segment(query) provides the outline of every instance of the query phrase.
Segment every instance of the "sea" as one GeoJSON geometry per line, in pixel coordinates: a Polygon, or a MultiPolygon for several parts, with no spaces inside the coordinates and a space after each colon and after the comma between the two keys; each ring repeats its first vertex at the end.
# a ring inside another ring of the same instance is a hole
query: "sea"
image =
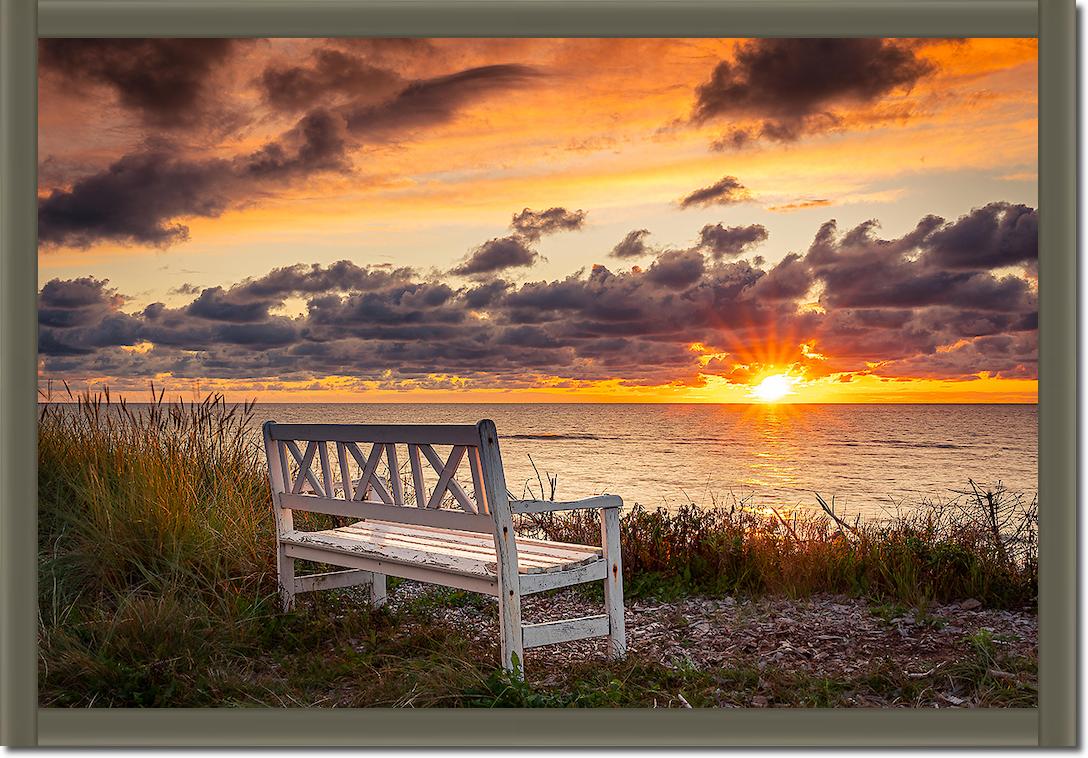
{"type": "Polygon", "coordinates": [[[1037,409],[1035,405],[923,404],[867,405],[553,404],[268,404],[256,405],[255,419],[297,423],[473,423],[486,418],[496,422],[508,488],[517,497],[550,496],[549,475],[556,476],[555,499],[574,499],[604,492],[620,495],[626,503],[673,508],[686,503],[709,506],[743,502],[750,506],[818,510],[817,493],[849,519],[878,520],[918,507],[924,500],[945,502],[969,487],[970,479],[984,487],[1001,485],[1030,499],[1037,493],[1037,409]]]}

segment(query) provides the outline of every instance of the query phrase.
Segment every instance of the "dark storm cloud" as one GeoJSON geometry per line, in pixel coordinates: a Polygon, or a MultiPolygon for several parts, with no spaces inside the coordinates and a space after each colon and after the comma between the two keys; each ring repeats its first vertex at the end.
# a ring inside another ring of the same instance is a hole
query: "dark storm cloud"
{"type": "Polygon", "coordinates": [[[897,90],[908,90],[917,82],[934,71],[933,64],[916,56],[916,46],[909,42],[874,38],[767,38],[750,40],[737,45],[733,61],[719,61],[708,81],[697,88],[692,120],[700,124],[721,119],[752,119],[762,121],[755,129],[735,129],[718,147],[739,147],[758,137],[776,141],[793,141],[805,133],[836,128],[842,119],[832,111],[838,106],[871,104],[897,90]]]}
{"type": "MultiPolygon", "coordinates": [[[[271,309],[282,305],[287,297],[338,292],[363,292],[400,287],[416,287],[410,281],[415,272],[407,267],[389,270],[360,267],[350,261],[342,260],[326,266],[297,264],[291,266],[278,268],[259,278],[246,280],[228,289],[221,287],[205,288],[183,311],[188,315],[208,320],[236,323],[254,323],[266,320],[271,309]]],[[[441,305],[449,296],[450,288],[443,286],[424,290],[425,305],[441,305]]],[[[406,303],[413,303],[413,295],[404,295],[406,303]]]]}
{"type": "Polygon", "coordinates": [[[319,172],[346,170],[346,145],[340,118],[324,110],[316,110],[301,118],[293,129],[254,152],[232,159],[187,159],[161,148],[125,155],[104,170],[77,181],[70,189],[57,189],[38,201],[38,240],[45,246],[62,245],[84,247],[103,241],[166,247],[188,239],[189,229],[177,219],[188,217],[217,217],[234,204],[248,200],[255,192],[319,172]]]}
{"type": "Polygon", "coordinates": [[[163,313],[153,320],[145,319],[138,332],[139,339],[148,341],[159,347],[190,351],[215,352],[229,346],[257,351],[286,346],[296,343],[299,338],[298,326],[290,320],[280,317],[269,317],[264,321],[245,323],[210,321],[192,317],[183,311],[163,313]]]}
{"type": "Polygon", "coordinates": [[[166,152],[147,152],[124,156],[103,171],[80,180],[67,190],[56,190],[38,201],[38,236],[40,244],[86,247],[103,240],[137,243],[163,247],[188,239],[188,227],[173,220],[183,216],[217,217],[229,204],[228,188],[219,180],[229,178],[229,165],[224,161],[195,162],[178,159],[166,152]]]}
{"type": "Polygon", "coordinates": [[[291,295],[337,291],[363,291],[381,289],[394,284],[408,281],[416,273],[410,268],[385,269],[373,267],[361,267],[347,260],[342,260],[326,266],[299,264],[278,268],[259,278],[246,280],[232,290],[251,297],[282,297],[291,295]]]}
{"type": "Polygon", "coordinates": [[[448,75],[413,82],[388,100],[377,104],[366,103],[347,108],[346,115],[348,126],[352,133],[373,138],[385,138],[448,122],[463,108],[493,93],[523,87],[540,76],[536,69],[528,66],[512,64],[498,64],[467,69],[448,75]]]}
{"type": "Polygon", "coordinates": [[[243,41],[219,38],[99,39],[58,39],[39,40],[39,64],[44,71],[58,73],[72,87],[88,84],[106,85],[113,89],[122,105],[139,113],[146,122],[160,128],[192,124],[202,118],[210,104],[209,79],[243,41]]]}
{"type": "MultiPolygon", "coordinates": [[[[327,376],[349,376],[391,388],[408,379],[423,386],[444,386],[442,377],[459,376],[474,386],[532,387],[548,376],[569,383],[620,377],[628,384],[699,384],[708,373],[733,382],[748,381],[761,368],[751,362],[773,340],[808,377],[861,373],[968,380],[983,370],[999,376],[1032,377],[1036,370],[1037,302],[1029,282],[985,266],[1005,261],[1022,241],[1025,210],[994,203],[951,222],[928,215],[904,236],[883,240],[874,221],[840,232],[833,221],[821,226],[806,254],[789,254],[768,270],[747,260],[714,260],[697,248],[662,252],[648,268],[613,273],[601,264],[557,280],[513,284],[498,278],[460,286],[425,278],[410,269],[362,268],[344,260],[327,266],[296,264],[226,287],[206,288],[180,308],[155,303],[132,315],[122,311],[126,298],[94,278],[50,281],[40,291],[40,343],[44,376],[122,376],[134,381],[166,372],[176,377],[310,381],[327,376]],[[949,269],[950,240],[986,239],[972,269],[957,257],[949,269]],[[288,297],[302,297],[306,310],[294,318],[276,315],[288,297]],[[979,235],[979,218],[992,218],[997,231],[979,235]],[[702,361],[692,344],[707,346],[702,361]]],[[[520,236],[493,240],[463,264],[484,276],[535,255],[520,236]]]]}
{"type": "Polygon", "coordinates": [[[471,309],[482,309],[494,305],[512,286],[508,281],[497,279],[492,281],[481,284],[466,291],[464,295],[465,305],[471,309]]]}
{"type": "Polygon", "coordinates": [[[40,329],[38,350],[41,355],[92,355],[99,349],[134,345],[137,341],[142,325],[139,320],[129,315],[118,313],[110,313],[99,320],[82,326],[67,327],[63,329],[40,329]]]}
{"type": "Polygon", "coordinates": [[[267,103],[280,110],[295,111],[304,109],[319,102],[326,103],[332,98],[361,97],[370,100],[379,100],[396,92],[403,81],[396,72],[372,64],[354,55],[337,49],[320,48],[313,53],[307,65],[286,65],[277,62],[266,67],[259,77],[258,82],[267,103]]]}
{"type": "Polygon", "coordinates": [[[70,280],[52,279],[44,285],[39,294],[38,303],[39,323],[44,326],[57,327],[70,327],[86,325],[100,320],[111,311],[116,311],[124,302],[124,298],[108,286],[108,280],[100,280],[93,277],[83,277],[70,280]]]}
{"type": "Polygon", "coordinates": [[[640,257],[648,254],[654,251],[645,243],[645,238],[650,235],[649,230],[645,229],[630,231],[612,250],[609,255],[616,258],[629,258],[640,257]]]}
{"type": "Polygon", "coordinates": [[[1036,210],[1027,206],[1004,203],[993,203],[974,210],[953,224],[935,231],[927,241],[930,259],[934,264],[954,269],[994,268],[1034,262],[1038,259],[1038,215],[1036,210]]]}
{"type": "Polygon", "coordinates": [[[716,260],[726,257],[735,257],[746,251],[751,247],[768,239],[768,233],[765,227],[759,224],[740,226],[724,227],[721,223],[713,225],[706,225],[700,231],[698,246],[707,252],[716,260]]]}
{"type": "Polygon", "coordinates": [[[335,86],[338,79],[364,72],[372,81],[349,104],[316,106],[299,119],[294,127],[253,152],[228,159],[189,158],[173,146],[142,149],[122,157],[103,170],[76,181],[70,188],[56,189],[39,201],[39,239],[44,246],[65,245],[84,248],[104,241],[165,247],[187,240],[190,231],[181,219],[188,217],[217,217],[229,208],[281,190],[286,183],[300,181],[318,172],[345,172],[351,170],[349,155],[361,139],[400,139],[421,128],[443,124],[454,119],[461,109],[493,93],[520,87],[539,76],[535,69],[518,65],[495,65],[463,70],[447,76],[412,82],[385,98],[378,97],[380,73],[345,60],[339,51],[328,51],[318,56],[314,68],[292,72],[275,68],[266,84],[266,95],[281,102],[302,104],[309,87],[335,86]]]}
{"type": "Polygon", "coordinates": [[[45,284],[39,294],[39,307],[74,309],[99,305],[116,307],[122,303],[123,299],[108,287],[108,280],[99,280],[93,277],[82,277],[77,279],[67,280],[53,279],[45,284]]]}
{"type": "Polygon", "coordinates": [[[534,211],[527,208],[513,216],[510,227],[518,234],[527,239],[533,241],[539,240],[541,236],[561,231],[571,231],[581,229],[585,223],[586,212],[582,210],[570,210],[560,207],[553,207],[546,210],[534,211]]]}
{"type": "Polygon", "coordinates": [[[812,275],[800,255],[791,252],[762,277],[752,288],[751,296],[757,299],[776,300],[796,300],[803,297],[811,288],[813,281],[812,275]]]}
{"type": "Polygon", "coordinates": [[[711,186],[699,189],[682,198],[679,202],[682,208],[696,206],[725,205],[746,202],[752,199],[746,187],[734,176],[727,176],[711,186]]]}
{"type": "Polygon", "coordinates": [[[646,278],[653,282],[672,289],[684,289],[699,280],[702,276],[705,269],[705,262],[701,253],[692,250],[682,251],[673,250],[662,253],[645,273],[646,278]]]}
{"type": "Polygon", "coordinates": [[[307,114],[279,140],[270,142],[252,154],[234,159],[231,167],[240,178],[250,177],[264,181],[274,180],[279,181],[303,177],[322,171],[346,171],[349,167],[347,152],[348,147],[343,122],[339,115],[319,107],[307,114]]]}
{"type": "Polygon", "coordinates": [[[261,321],[268,317],[268,309],[276,303],[269,301],[240,301],[230,297],[222,287],[205,288],[196,299],[186,308],[187,314],[211,320],[240,323],[261,321]]]}
{"type": "MultiPolygon", "coordinates": [[[[907,374],[940,378],[969,378],[980,371],[1010,371],[1008,362],[993,355],[998,346],[1015,342],[990,341],[986,361],[976,363],[969,372],[965,361],[952,359],[947,353],[960,351],[958,356],[982,356],[977,350],[937,349],[943,345],[958,345],[996,336],[1034,334],[1037,328],[1037,295],[1026,279],[999,273],[1004,261],[1020,256],[1026,242],[1023,226],[1030,225],[1031,209],[1019,209],[1006,219],[1007,204],[990,204],[950,223],[936,216],[925,216],[910,233],[895,239],[881,239],[875,232],[877,225],[870,220],[840,235],[833,221],[822,226],[802,262],[814,282],[821,286],[820,305],[827,310],[819,328],[821,349],[841,360],[884,362],[893,376],[902,364],[907,374]],[[961,257],[949,256],[950,240],[986,241],[973,255],[974,269],[961,257]],[[991,231],[980,234],[980,226],[991,231]]],[[[1010,357],[1016,371],[1034,373],[1034,364],[1021,355],[1010,357]]]]}
{"type": "Polygon", "coordinates": [[[889,363],[888,370],[901,377],[927,378],[937,376],[955,377],[965,380],[972,380],[982,371],[999,378],[1033,379],[1037,377],[1038,349],[1036,333],[1011,335],[1004,334],[984,337],[955,346],[949,350],[912,356],[889,363]]]}
{"type": "Polygon", "coordinates": [[[538,258],[539,254],[528,246],[525,240],[518,235],[490,239],[472,251],[464,262],[452,269],[452,273],[462,275],[476,275],[493,273],[510,268],[531,266],[538,258]]]}
{"type": "Polygon", "coordinates": [[[1024,227],[1032,228],[1028,209],[1013,215],[1025,223],[995,221],[995,205],[973,211],[952,224],[934,216],[925,217],[908,235],[892,240],[879,239],[875,234],[876,222],[864,222],[840,236],[833,221],[822,226],[804,259],[811,271],[824,285],[823,302],[835,308],[891,307],[917,308],[936,305],[960,305],[983,311],[1025,312],[1037,309],[1036,299],[1028,282],[1020,277],[995,275],[990,269],[1007,265],[1005,261],[1022,256],[1033,244],[1024,227]],[[965,238],[988,245],[969,254],[976,262],[975,268],[968,268],[960,244],[965,238]],[[955,266],[948,266],[950,257],[955,266]]]}

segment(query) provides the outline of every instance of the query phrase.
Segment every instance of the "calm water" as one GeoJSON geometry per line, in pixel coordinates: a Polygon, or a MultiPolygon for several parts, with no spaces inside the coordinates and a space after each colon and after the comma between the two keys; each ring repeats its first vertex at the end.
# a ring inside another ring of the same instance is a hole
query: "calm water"
{"type": "Polygon", "coordinates": [[[1037,427],[1035,405],[808,405],[802,406],[511,404],[268,404],[256,407],[256,418],[285,422],[362,423],[472,423],[488,417],[497,423],[509,490],[519,496],[527,482],[538,489],[529,454],[541,472],[559,473],[557,499],[570,499],[602,492],[620,494],[627,503],[676,505],[684,501],[703,504],[751,495],[759,505],[815,507],[814,490],[852,514],[875,519],[887,513],[892,500],[911,505],[926,497],[946,499],[972,479],[989,484],[1002,480],[1008,488],[1034,495],[1037,489],[1037,427]]]}

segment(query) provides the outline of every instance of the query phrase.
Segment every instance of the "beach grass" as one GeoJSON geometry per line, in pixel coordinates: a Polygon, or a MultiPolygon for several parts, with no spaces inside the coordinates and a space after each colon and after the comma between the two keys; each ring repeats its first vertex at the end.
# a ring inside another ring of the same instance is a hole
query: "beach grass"
{"type": "MultiPolygon", "coordinates": [[[[779,594],[797,598],[828,591],[924,606],[929,603],[973,598],[990,607],[1020,608],[1034,603],[1037,583],[1036,504],[1000,489],[981,491],[946,501],[921,503],[919,508],[881,521],[848,523],[833,515],[816,516],[794,512],[788,518],[774,509],[754,509],[738,503],[707,508],[685,503],[674,509],[648,509],[636,504],[623,515],[621,530],[626,592],[634,596],[649,594],[668,597],[691,593],[720,594],[779,594]],[[1007,525],[1005,530],[991,528],[990,514],[1007,525]]],[[[561,512],[527,515],[521,526],[523,531],[565,542],[590,542],[599,539],[599,525],[593,512],[561,512]]]]}
{"type": "MultiPolygon", "coordinates": [[[[193,403],[166,403],[161,392],[137,412],[103,394],[73,397],[74,404],[41,404],[38,441],[40,694],[42,706],[379,705],[648,705],[675,692],[679,676],[693,705],[725,703],[752,678],[743,668],[689,671],[632,656],[627,662],[574,668],[546,687],[508,681],[495,671],[497,651],[441,621],[425,606],[369,611],[348,591],[309,595],[301,611],[282,613],[276,595],[274,532],[264,456],[255,441],[252,406],[232,406],[216,395],[193,403]]],[[[933,601],[972,598],[994,608],[1033,605],[1037,578],[1034,540],[1014,517],[1031,523],[1033,508],[1008,493],[978,489],[977,503],[968,496],[878,524],[848,523],[836,514],[808,517],[760,511],[741,503],[702,509],[690,504],[671,511],[631,507],[622,520],[626,598],[762,593],[799,597],[818,592],[844,593],[919,606],[933,601]],[[983,509],[973,521],[963,518],[977,506],[983,509]]],[[[762,671],[761,682],[773,681],[782,701],[800,705],[841,703],[848,693],[892,685],[874,680],[818,681],[794,671],[762,671]]],[[[521,523],[524,530],[567,541],[598,542],[600,526],[592,515],[537,516],[521,523]]],[[[986,677],[994,665],[970,664],[987,650],[965,651],[964,674],[980,701],[996,705],[1021,704],[1024,693],[1006,691],[986,677]]],[[[1004,671],[1029,664],[1002,660],[1004,671]]],[[[299,519],[300,527],[324,525],[299,519]]]]}

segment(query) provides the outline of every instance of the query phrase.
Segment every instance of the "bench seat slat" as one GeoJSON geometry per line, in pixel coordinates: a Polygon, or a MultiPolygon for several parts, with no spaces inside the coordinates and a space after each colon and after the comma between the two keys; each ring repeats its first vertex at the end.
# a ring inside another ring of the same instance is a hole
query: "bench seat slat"
{"type": "MultiPolygon", "coordinates": [[[[410,525],[397,525],[373,521],[363,521],[349,527],[312,532],[291,531],[280,538],[284,542],[339,553],[370,555],[386,560],[403,563],[418,563],[462,574],[482,576],[496,576],[497,562],[493,540],[488,546],[475,533],[447,530],[441,535],[434,528],[414,530],[410,525]]],[[[551,554],[542,553],[527,545],[523,553],[519,541],[519,573],[534,574],[561,571],[600,560],[600,552],[588,553],[584,550],[557,549],[551,554]]]]}
{"type": "MultiPolygon", "coordinates": [[[[420,532],[432,533],[435,538],[464,544],[480,545],[493,552],[494,546],[493,536],[461,530],[421,525],[396,523],[370,519],[350,524],[355,528],[366,528],[376,531],[416,534],[420,532]]],[[[582,545],[518,537],[517,544],[519,553],[536,555],[557,556],[571,560],[578,560],[588,557],[600,557],[604,553],[600,546],[582,545]]]]}
{"type": "MultiPolygon", "coordinates": [[[[497,577],[455,573],[445,568],[403,563],[365,554],[341,554],[336,555],[337,562],[360,570],[426,582],[488,594],[493,596],[499,594],[497,577]]],[[[288,557],[320,563],[327,562],[333,554],[329,550],[294,544],[285,544],[283,548],[288,557]]]]}
{"type": "MultiPolygon", "coordinates": [[[[471,543],[461,543],[454,540],[444,540],[430,536],[421,536],[392,532],[377,531],[366,528],[364,523],[361,527],[350,526],[337,529],[338,533],[345,535],[358,535],[359,539],[379,544],[402,545],[410,547],[434,548],[439,551],[479,558],[485,560],[494,556],[494,549],[483,545],[471,543]]],[[[519,556],[519,562],[529,567],[548,568],[556,564],[556,558],[531,555],[519,556]]]]}

